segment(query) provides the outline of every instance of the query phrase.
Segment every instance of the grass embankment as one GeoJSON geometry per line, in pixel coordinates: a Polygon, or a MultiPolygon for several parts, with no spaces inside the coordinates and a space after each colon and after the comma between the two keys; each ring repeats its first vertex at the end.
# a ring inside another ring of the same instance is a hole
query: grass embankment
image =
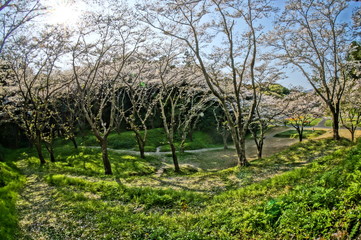
{"type": "Polygon", "coordinates": [[[157,239],[294,239],[317,238],[353,239],[360,235],[361,201],[361,143],[352,147],[348,141],[335,142],[327,140],[295,144],[287,150],[265,159],[253,161],[251,166],[247,168],[236,167],[214,172],[205,171],[178,175],[171,174],[158,177],[154,174],[160,166],[157,159],[143,160],[129,155],[110,153],[116,176],[104,176],[98,150],[81,149],[77,152],[68,146],[59,146],[56,150],[61,154],[60,162],[39,167],[36,159],[31,153],[23,154],[17,164],[28,177],[24,195],[18,202],[21,230],[14,239],[157,239]],[[25,199],[33,199],[30,203],[25,199]]]}
{"type": "MultiPolygon", "coordinates": [[[[304,130],[303,133],[303,138],[306,139],[317,137],[327,132],[323,130],[304,130]]],[[[289,131],[285,131],[277,134],[273,137],[288,138],[290,138],[295,139],[293,138],[298,138],[299,136],[298,132],[295,130],[287,130],[289,131]]]]}

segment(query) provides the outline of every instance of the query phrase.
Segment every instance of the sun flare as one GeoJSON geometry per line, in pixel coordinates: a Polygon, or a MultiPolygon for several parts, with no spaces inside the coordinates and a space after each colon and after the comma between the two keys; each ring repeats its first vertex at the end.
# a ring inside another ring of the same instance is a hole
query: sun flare
{"type": "Polygon", "coordinates": [[[80,5],[76,4],[74,1],[60,0],[51,0],[53,1],[48,1],[48,9],[49,13],[48,18],[48,23],[54,25],[67,25],[69,26],[77,24],[81,14],[81,10],[80,5]]]}

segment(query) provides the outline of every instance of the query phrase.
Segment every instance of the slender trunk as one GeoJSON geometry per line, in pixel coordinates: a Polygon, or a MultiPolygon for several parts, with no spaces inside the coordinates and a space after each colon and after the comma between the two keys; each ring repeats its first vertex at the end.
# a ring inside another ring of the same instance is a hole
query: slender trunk
{"type": "Polygon", "coordinates": [[[176,149],[173,142],[171,141],[169,141],[169,144],[171,148],[172,153],[172,157],[175,169],[175,172],[178,172],[176,173],[180,172],[180,169],[176,153],[176,149]]]}
{"type": "Polygon", "coordinates": [[[262,158],[263,148],[263,142],[264,144],[263,139],[261,139],[258,144],[257,147],[257,155],[258,159],[261,159],[262,158]]]}
{"type": "Polygon", "coordinates": [[[140,157],[143,159],[145,159],[145,145],[143,141],[139,141],[138,144],[139,145],[140,157]]]}
{"type": "Polygon", "coordinates": [[[247,161],[246,157],[245,144],[245,135],[243,134],[244,135],[240,137],[239,146],[240,149],[239,150],[237,153],[238,153],[239,165],[242,166],[248,166],[251,164],[247,161]]]}
{"type": "Polygon", "coordinates": [[[258,159],[261,159],[262,157],[262,147],[260,147],[256,150],[258,150],[257,155],[258,159]]]}
{"type": "Polygon", "coordinates": [[[50,158],[51,162],[55,162],[56,160],[55,161],[54,151],[52,150],[50,150],[49,154],[50,152],[50,158]]]}
{"type": "Polygon", "coordinates": [[[185,149],[183,148],[185,148],[185,144],[187,136],[187,133],[185,132],[183,132],[181,140],[179,147],[179,151],[180,153],[184,153],[185,149]]]}
{"type": "Polygon", "coordinates": [[[35,145],[38,155],[40,162],[41,165],[45,164],[46,162],[42,152],[41,139],[41,134],[39,130],[36,130],[36,135],[35,142],[34,140],[35,145]]]}
{"type": "Polygon", "coordinates": [[[185,143],[185,140],[182,140],[179,146],[179,151],[180,153],[184,153],[185,149],[184,150],[185,146],[184,147],[185,143]]]}
{"type": "Polygon", "coordinates": [[[78,147],[75,137],[71,137],[70,140],[71,140],[73,144],[75,149],[78,149],[78,147]]]}
{"type": "Polygon", "coordinates": [[[338,140],[340,139],[339,130],[339,108],[337,104],[336,107],[332,106],[329,106],[329,107],[331,111],[333,124],[333,138],[334,140],[338,140]]]}
{"type": "Polygon", "coordinates": [[[42,165],[46,163],[46,162],[42,152],[42,148],[41,145],[40,140],[37,139],[35,143],[35,147],[37,151],[41,166],[42,165]]]}
{"type": "Polygon", "coordinates": [[[140,133],[135,130],[133,130],[136,136],[136,139],[138,144],[140,155],[141,158],[144,159],[145,159],[145,141],[143,141],[143,139],[140,133]]]}
{"type": "Polygon", "coordinates": [[[101,142],[102,156],[103,163],[104,167],[105,174],[108,175],[112,175],[112,170],[108,155],[107,143],[107,139],[103,139],[101,142]]]}
{"type": "Polygon", "coordinates": [[[237,135],[236,129],[231,129],[231,135],[233,140],[237,155],[238,161],[238,165],[243,167],[244,166],[248,166],[249,164],[246,158],[245,147],[245,135],[242,137],[237,137],[240,135],[237,135]]]}
{"type": "Polygon", "coordinates": [[[226,132],[222,134],[224,148],[225,150],[228,149],[228,141],[227,143],[228,135],[230,135],[226,132]]]}
{"type": "Polygon", "coordinates": [[[354,130],[350,131],[351,135],[351,141],[354,142],[355,138],[355,130],[357,129],[352,129],[354,130]]]}
{"type": "Polygon", "coordinates": [[[299,142],[302,142],[303,138],[303,128],[299,129],[301,128],[297,128],[298,133],[299,137],[299,142]]]}
{"type": "Polygon", "coordinates": [[[54,153],[54,149],[52,143],[49,143],[45,142],[45,146],[50,156],[50,160],[51,162],[55,162],[56,161],[55,158],[54,153]]]}

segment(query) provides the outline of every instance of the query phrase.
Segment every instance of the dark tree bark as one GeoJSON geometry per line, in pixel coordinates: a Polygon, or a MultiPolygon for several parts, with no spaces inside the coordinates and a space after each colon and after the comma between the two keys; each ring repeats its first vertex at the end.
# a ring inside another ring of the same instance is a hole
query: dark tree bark
{"type": "Polygon", "coordinates": [[[35,147],[37,151],[41,166],[42,165],[46,163],[46,162],[42,152],[42,149],[40,137],[40,132],[39,135],[35,141],[34,140],[35,147]]]}
{"type": "Polygon", "coordinates": [[[175,172],[179,173],[180,171],[180,169],[176,153],[176,149],[174,145],[173,141],[169,141],[169,144],[171,148],[172,156],[173,161],[175,169],[175,172]]]}
{"type": "Polygon", "coordinates": [[[104,168],[105,174],[108,175],[112,175],[112,168],[109,160],[107,144],[107,140],[105,139],[104,138],[101,142],[102,157],[104,168]]]}
{"type": "Polygon", "coordinates": [[[73,144],[75,149],[78,149],[78,145],[76,141],[75,137],[71,137],[70,140],[71,140],[73,144]]]}

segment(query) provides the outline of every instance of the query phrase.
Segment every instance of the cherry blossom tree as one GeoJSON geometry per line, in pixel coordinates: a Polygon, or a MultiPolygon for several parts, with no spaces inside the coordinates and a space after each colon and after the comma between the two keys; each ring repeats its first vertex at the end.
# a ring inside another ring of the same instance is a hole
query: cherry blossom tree
{"type": "Polygon", "coordinates": [[[213,115],[216,122],[216,128],[218,133],[222,136],[223,146],[224,149],[228,149],[228,140],[230,133],[229,127],[228,126],[227,121],[222,110],[221,112],[219,106],[213,106],[213,115]]]}
{"type": "Polygon", "coordinates": [[[41,5],[40,0],[30,0],[26,1],[18,0],[2,0],[0,3],[0,26],[1,24],[0,31],[0,54],[2,53],[6,43],[10,38],[12,36],[20,29],[25,26],[32,21],[37,17],[45,13],[45,8],[41,5]]]}
{"type": "MultiPolygon", "coordinates": [[[[179,151],[184,153],[185,144],[188,136],[190,132],[194,129],[204,113],[203,113],[209,106],[212,102],[211,99],[206,91],[204,91],[204,87],[195,85],[197,84],[192,84],[189,86],[181,86],[185,89],[182,92],[182,99],[180,103],[178,108],[177,127],[178,136],[180,137],[179,151]]],[[[197,82],[196,80],[192,80],[192,82],[197,82]]]]}
{"type": "Polygon", "coordinates": [[[271,125],[277,124],[279,122],[282,115],[285,110],[287,103],[285,105],[285,99],[269,95],[260,94],[256,110],[256,113],[252,122],[249,126],[249,129],[252,135],[257,148],[257,155],[259,159],[262,158],[262,155],[265,137],[266,132],[269,130],[271,125]]]}
{"type": "Polygon", "coordinates": [[[295,128],[298,133],[300,143],[303,139],[303,135],[304,127],[309,125],[313,120],[322,116],[324,111],[323,111],[321,102],[319,98],[313,93],[305,93],[301,91],[296,91],[291,93],[288,97],[289,102],[284,112],[286,119],[286,123],[290,125],[295,128]]]}
{"type": "Polygon", "coordinates": [[[52,145],[53,133],[53,125],[51,122],[55,115],[57,114],[52,105],[52,99],[62,87],[66,84],[57,78],[59,70],[57,66],[59,59],[64,53],[66,42],[66,37],[54,29],[37,34],[18,37],[6,51],[5,57],[11,68],[12,77],[7,79],[7,83],[5,89],[8,103],[4,106],[9,115],[25,132],[29,140],[36,148],[41,165],[45,163],[45,159],[42,150],[42,143],[45,142],[45,145],[50,155],[51,161],[55,161],[54,153],[52,145]]]}
{"type": "Polygon", "coordinates": [[[138,29],[138,24],[129,8],[123,3],[111,3],[109,11],[94,12],[90,13],[87,20],[79,31],[77,39],[72,47],[72,64],[73,78],[78,94],[78,98],[83,114],[98,141],[102,151],[102,156],[105,174],[112,174],[112,170],[108,155],[108,137],[110,133],[114,128],[115,122],[119,116],[117,109],[118,90],[123,87],[122,81],[127,75],[126,66],[131,63],[132,57],[138,50],[144,41],[144,32],[138,29]],[[105,113],[109,110],[109,114],[105,113]]]}
{"type": "Polygon", "coordinates": [[[156,98],[157,90],[153,84],[149,84],[152,79],[152,66],[146,58],[140,56],[131,63],[128,67],[129,75],[123,78],[123,83],[124,87],[121,89],[123,97],[118,101],[119,103],[118,110],[127,124],[134,133],[137,141],[140,153],[140,157],[144,159],[145,157],[145,148],[148,128],[147,123],[152,114],[157,102],[156,98]]]}
{"type": "Polygon", "coordinates": [[[288,0],[284,11],[278,20],[277,26],[274,32],[273,37],[269,38],[270,44],[274,46],[278,56],[281,59],[287,64],[291,64],[303,74],[312,86],[314,90],[327,106],[332,116],[333,124],[333,139],[339,139],[339,128],[340,106],[341,100],[345,90],[346,83],[351,80],[347,75],[347,71],[345,64],[350,40],[349,23],[340,21],[341,16],[346,10],[348,6],[347,1],[343,0],[338,1],[310,0],[301,1],[299,0],[288,0]]]}
{"type": "Polygon", "coordinates": [[[357,128],[361,126],[361,83],[359,82],[356,84],[351,85],[353,86],[348,86],[348,88],[346,91],[342,100],[341,107],[341,115],[340,113],[341,121],[342,125],[350,132],[352,141],[355,141],[355,133],[357,129],[357,128]]]}
{"type": "Polygon", "coordinates": [[[181,51],[179,51],[180,47],[175,41],[171,41],[167,44],[161,43],[157,44],[157,49],[160,49],[154,62],[155,69],[154,73],[155,83],[158,87],[159,91],[156,97],[161,117],[163,122],[163,126],[172,154],[172,158],[175,170],[175,172],[180,172],[180,169],[176,152],[175,141],[175,136],[177,116],[177,111],[180,105],[189,83],[187,80],[189,76],[189,71],[185,71],[180,65],[179,67],[180,61],[181,51]]]}
{"type": "Polygon", "coordinates": [[[257,51],[262,31],[259,21],[273,12],[270,1],[251,0],[242,1],[201,0],[195,1],[173,0],[159,2],[145,1],[137,7],[147,23],[167,36],[170,36],[186,44],[197,67],[202,74],[206,84],[221,106],[225,114],[238,157],[238,164],[242,166],[248,165],[245,153],[245,138],[246,132],[255,112],[256,104],[256,88],[254,71],[257,61],[257,51]],[[252,89],[253,103],[245,109],[243,93],[248,86],[252,89]],[[215,39],[221,39],[221,44],[214,45],[215,39]]]}

